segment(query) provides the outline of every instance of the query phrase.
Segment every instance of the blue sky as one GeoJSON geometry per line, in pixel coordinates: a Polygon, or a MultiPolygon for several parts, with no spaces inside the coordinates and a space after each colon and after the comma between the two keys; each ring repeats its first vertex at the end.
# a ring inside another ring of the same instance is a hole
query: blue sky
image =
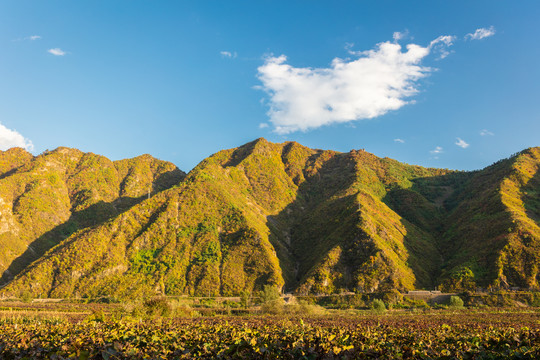
{"type": "Polygon", "coordinates": [[[0,2],[0,147],[25,146],[36,154],[65,145],[119,159],[147,153],[172,162],[185,171],[218,150],[238,146],[261,136],[276,142],[295,140],[309,147],[342,151],[362,148],[374,154],[417,165],[468,170],[481,168],[525,148],[540,145],[540,35],[540,3],[536,1],[253,1],[44,1],[8,0],[0,2]]]}

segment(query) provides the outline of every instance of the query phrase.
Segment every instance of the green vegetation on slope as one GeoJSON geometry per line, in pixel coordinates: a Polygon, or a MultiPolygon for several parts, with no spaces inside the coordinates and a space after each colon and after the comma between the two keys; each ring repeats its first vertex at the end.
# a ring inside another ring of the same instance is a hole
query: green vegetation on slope
{"type": "Polygon", "coordinates": [[[83,153],[75,149],[59,148],[35,157],[21,149],[14,148],[0,154],[0,167],[5,171],[0,177],[0,268],[4,284],[23,270],[33,261],[38,259],[50,249],[77,231],[101,224],[119,214],[142,200],[149,191],[154,193],[180,182],[185,175],[172,164],[146,156],[115,162],[91,153],[83,153]],[[130,190],[125,184],[131,184],[130,190]]]}
{"type": "Polygon", "coordinates": [[[537,288],[539,248],[539,149],[535,147],[477,172],[461,172],[408,165],[386,158],[382,159],[362,150],[343,153],[310,149],[293,142],[278,144],[259,139],[238,148],[221,151],[204,160],[185,177],[169,163],[160,162],[146,155],[113,163],[102,157],[62,148],[32,159],[20,152],[8,154],[20,160],[11,166],[0,163],[8,175],[0,179],[2,216],[0,222],[0,245],[8,250],[0,261],[20,274],[1,291],[5,294],[30,293],[34,296],[57,297],[86,296],[111,296],[126,298],[159,294],[212,296],[254,293],[269,284],[302,294],[328,294],[346,291],[364,292],[441,287],[451,291],[470,289],[480,286],[537,288]],[[14,260],[16,252],[27,254],[26,263],[14,260]],[[16,235],[17,230],[26,233],[21,242],[16,235]],[[41,243],[39,251],[30,250],[41,243]]]}
{"type": "Polygon", "coordinates": [[[469,289],[474,289],[478,286],[534,288],[538,287],[538,272],[540,229],[534,219],[538,217],[538,210],[535,206],[538,202],[538,168],[540,164],[540,148],[530,148],[513,157],[499,162],[481,171],[476,171],[453,201],[457,204],[448,217],[441,246],[445,255],[441,280],[444,289],[449,291],[469,289]]]}

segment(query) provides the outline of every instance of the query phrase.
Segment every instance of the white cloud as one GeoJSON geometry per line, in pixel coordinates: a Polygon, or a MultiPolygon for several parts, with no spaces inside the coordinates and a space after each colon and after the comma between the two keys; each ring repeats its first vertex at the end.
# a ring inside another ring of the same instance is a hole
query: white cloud
{"type": "Polygon", "coordinates": [[[436,45],[440,45],[451,46],[455,40],[456,39],[455,36],[445,35],[438,37],[432,41],[430,43],[430,47],[434,47],[436,45]]]}
{"type": "Polygon", "coordinates": [[[394,42],[398,42],[407,38],[413,39],[412,38],[410,35],[409,37],[409,30],[406,29],[405,31],[401,32],[394,32],[393,35],[394,42]]]}
{"type": "Polygon", "coordinates": [[[466,143],[465,141],[458,137],[456,142],[454,143],[458,146],[464,149],[468,147],[469,147],[470,144],[466,143]]]}
{"type": "Polygon", "coordinates": [[[56,56],[63,56],[67,53],[59,48],[53,48],[48,50],[47,51],[47,52],[56,56]]]}
{"type": "Polygon", "coordinates": [[[439,154],[443,152],[443,148],[439,146],[435,146],[437,147],[435,149],[430,151],[430,153],[435,154],[439,154]]]}
{"type": "Polygon", "coordinates": [[[434,40],[430,42],[429,48],[436,52],[440,53],[439,54],[439,58],[437,59],[443,59],[447,57],[451,52],[448,49],[448,47],[452,46],[456,38],[455,36],[443,35],[445,36],[440,36],[434,40]]]}
{"type": "Polygon", "coordinates": [[[494,134],[494,133],[486,129],[484,129],[480,131],[480,135],[483,136],[493,136],[494,134]]]}
{"type": "Polygon", "coordinates": [[[286,63],[287,59],[285,55],[268,57],[258,69],[258,77],[262,84],[259,88],[265,91],[270,97],[268,115],[276,133],[284,134],[299,131],[304,131],[335,123],[345,123],[357,120],[374,118],[413,102],[405,100],[418,92],[418,80],[428,75],[433,69],[420,65],[421,61],[434,49],[442,49],[451,45],[454,38],[450,36],[436,38],[427,48],[414,44],[407,44],[404,50],[398,43],[385,42],[378,44],[375,49],[361,52],[350,52],[356,59],[345,59],[335,58],[329,68],[296,68],[286,63]]]}
{"type": "Polygon", "coordinates": [[[11,41],[16,42],[29,40],[32,41],[36,40],[41,39],[41,36],[37,35],[33,35],[31,36],[23,37],[14,39],[11,41]]]}
{"type": "Polygon", "coordinates": [[[33,146],[32,142],[28,139],[24,138],[21,134],[14,130],[9,129],[0,123],[0,150],[4,151],[12,147],[21,147],[29,151],[33,151],[33,146]]]}
{"type": "Polygon", "coordinates": [[[479,40],[492,36],[496,33],[495,29],[492,25],[488,28],[482,28],[476,29],[475,33],[470,33],[465,36],[465,39],[474,40],[479,40]]]}
{"type": "Polygon", "coordinates": [[[396,42],[403,38],[404,37],[404,33],[400,32],[394,32],[393,34],[393,38],[396,42]]]}
{"type": "Polygon", "coordinates": [[[221,50],[220,54],[222,57],[229,58],[235,58],[237,57],[237,53],[236,52],[222,51],[221,50]]]}
{"type": "Polygon", "coordinates": [[[269,124],[265,123],[260,123],[259,126],[260,129],[263,129],[269,127],[269,124]]]}
{"type": "Polygon", "coordinates": [[[393,142],[404,143],[405,143],[405,140],[398,138],[397,138],[393,140],[395,141],[393,142]]]}

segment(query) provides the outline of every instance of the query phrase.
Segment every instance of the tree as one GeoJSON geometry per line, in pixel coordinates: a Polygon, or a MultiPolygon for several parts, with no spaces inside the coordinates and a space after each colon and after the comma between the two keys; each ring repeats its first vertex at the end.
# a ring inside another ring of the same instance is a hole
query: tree
{"type": "Polygon", "coordinates": [[[265,285],[262,291],[259,292],[259,297],[261,301],[261,309],[264,313],[277,314],[281,314],[284,309],[284,300],[280,297],[280,293],[278,289],[275,285],[265,285]]]}
{"type": "Polygon", "coordinates": [[[242,291],[240,295],[240,300],[242,307],[246,308],[247,310],[248,306],[249,308],[250,302],[251,293],[247,291],[242,291]]]}
{"type": "Polygon", "coordinates": [[[279,291],[275,285],[264,285],[263,290],[259,292],[259,297],[260,299],[262,304],[263,304],[276,301],[280,299],[280,295],[279,291]]]}

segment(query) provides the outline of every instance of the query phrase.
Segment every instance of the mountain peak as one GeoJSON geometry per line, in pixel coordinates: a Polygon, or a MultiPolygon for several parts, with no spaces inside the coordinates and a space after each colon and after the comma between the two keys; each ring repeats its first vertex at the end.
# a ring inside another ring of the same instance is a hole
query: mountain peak
{"type": "Polygon", "coordinates": [[[540,261],[540,207],[539,148],[527,149],[517,157],[475,172],[458,172],[404,164],[392,159],[378,157],[361,149],[343,153],[308,148],[295,142],[273,143],[261,138],[236,148],[221,151],[204,160],[184,178],[185,174],[170,163],[145,155],[113,162],[101,156],[63,147],[29,167],[16,165],[33,161],[20,150],[0,154],[0,160],[18,171],[4,173],[0,179],[0,266],[3,271],[4,295],[27,291],[37,295],[55,297],[110,295],[125,298],[156,294],[177,295],[236,295],[272,284],[300,294],[327,294],[347,290],[365,292],[439,287],[453,292],[479,287],[537,287],[540,276],[534,264],[540,261]]]}

